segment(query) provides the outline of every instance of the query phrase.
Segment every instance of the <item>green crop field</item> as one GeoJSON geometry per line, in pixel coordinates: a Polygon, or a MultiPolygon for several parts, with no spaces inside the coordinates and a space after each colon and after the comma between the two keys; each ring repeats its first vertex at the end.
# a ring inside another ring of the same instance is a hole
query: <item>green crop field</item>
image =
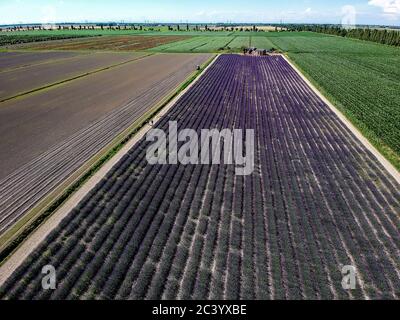
{"type": "MultiPolygon", "coordinates": [[[[319,35],[309,32],[296,33],[290,32],[220,32],[187,32],[183,31],[179,32],[174,32],[168,31],[166,32],[158,32],[158,34],[167,35],[190,35],[194,38],[170,44],[163,45],[155,48],[150,49],[150,51],[157,52],[170,52],[174,53],[193,52],[209,52],[213,53],[218,52],[240,52],[243,47],[253,47],[265,49],[269,49],[280,46],[278,44],[286,40],[290,43],[291,39],[298,37],[300,41],[307,41],[316,37],[327,37],[324,35],[319,35]]],[[[150,33],[146,33],[148,36],[150,33]]]]}
{"type": "Polygon", "coordinates": [[[230,46],[230,43],[237,37],[219,36],[221,37],[199,36],[190,39],[168,44],[157,47],[149,50],[151,51],[160,52],[178,52],[176,53],[185,52],[216,52],[221,51],[225,49],[230,46]]]}
{"type": "Polygon", "coordinates": [[[266,49],[270,49],[275,45],[265,36],[246,36],[243,35],[239,36],[220,36],[216,37],[208,36],[198,36],[190,39],[164,45],[150,49],[150,51],[157,52],[171,52],[175,53],[188,52],[202,52],[206,53],[223,52],[240,52],[243,47],[254,47],[266,49]]]}
{"type": "Polygon", "coordinates": [[[242,48],[243,47],[249,47],[250,45],[250,37],[246,36],[237,36],[229,43],[229,47],[233,49],[231,50],[238,50],[242,48]]]}
{"type": "Polygon", "coordinates": [[[274,47],[275,46],[272,42],[268,37],[252,36],[250,38],[250,47],[254,47],[262,49],[270,49],[274,47]]]}

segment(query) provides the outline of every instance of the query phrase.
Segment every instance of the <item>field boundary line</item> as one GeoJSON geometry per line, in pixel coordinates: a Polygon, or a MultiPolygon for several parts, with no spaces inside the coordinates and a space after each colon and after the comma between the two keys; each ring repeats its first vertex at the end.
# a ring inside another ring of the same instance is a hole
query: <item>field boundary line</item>
{"type": "Polygon", "coordinates": [[[3,103],[12,100],[21,98],[26,96],[32,94],[48,89],[55,87],[57,87],[70,82],[96,74],[116,68],[117,68],[126,64],[132,63],[151,56],[155,53],[151,53],[149,54],[137,57],[134,59],[126,61],[113,65],[112,65],[92,71],[84,73],[74,77],[66,79],[37,88],[24,92],[18,94],[4,99],[0,100],[0,103],[3,103]]]}
{"type": "Polygon", "coordinates": [[[336,115],[341,121],[351,132],[364,146],[369,151],[370,151],[383,167],[385,168],[398,184],[400,184],[400,174],[398,170],[389,162],[372,144],[351,121],[320,92],[317,88],[300,70],[286,55],[282,54],[282,56],[289,64],[300,76],[306,83],[336,115]]]}
{"type": "MultiPolygon", "coordinates": [[[[26,238],[22,242],[0,265],[0,288],[12,274],[37,247],[82,200],[107,174],[145,135],[153,127],[148,123],[151,121],[157,122],[165,115],[188,90],[192,88],[212,65],[218,59],[219,55],[214,55],[205,63],[206,67],[199,74],[189,75],[188,79],[179,87],[175,90],[171,100],[167,100],[166,105],[162,105],[151,113],[144,121],[144,125],[124,144],[120,150],[116,153],[106,162],[86,181],[58,208],[40,225],[26,238]],[[193,80],[183,90],[179,91],[181,87],[191,80],[193,80]],[[196,78],[192,79],[193,76],[196,78]]],[[[107,149],[110,152],[112,152],[112,147],[107,149]]]]}

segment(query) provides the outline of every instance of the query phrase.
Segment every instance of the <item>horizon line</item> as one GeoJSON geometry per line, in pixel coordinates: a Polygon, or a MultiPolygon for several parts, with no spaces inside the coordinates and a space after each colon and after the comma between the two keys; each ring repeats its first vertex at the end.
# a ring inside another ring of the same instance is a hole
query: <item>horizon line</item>
{"type": "MultiPolygon", "coordinates": [[[[69,21],[61,22],[62,21],[45,23],[41,22],[33,22],[4,24],[0,24],[0,27],[21,26],[32,26],[55,25],[87,25],[91,24],[102,25],[108,24],[127,25],[170,25],[168,24],[177,25],[225,25],[229,26],[242,25],[258,25],[265,26],[270,25],[274,26],[285,25],[343,25],[339,23],[325,22],[326,23],[303,22],[288,22],[284,23],[274,22],[171,22],[160,22],[156,21],[152,22],[131,22],[111,20],[109,21],[95,21],[73,22],[67,22],[69,21]]],[[[355,26],[392,27],[400,28],[400,25],[380,24],[356,24],[355,26]]]]}

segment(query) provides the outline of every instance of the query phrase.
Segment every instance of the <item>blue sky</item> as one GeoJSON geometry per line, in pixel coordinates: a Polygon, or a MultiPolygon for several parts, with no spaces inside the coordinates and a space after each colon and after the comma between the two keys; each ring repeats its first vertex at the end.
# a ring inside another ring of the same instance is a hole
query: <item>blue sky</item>
{"type": "Polygon", "coordinates": [[[400,0],[337,0],[333,1],[319,0],[240,0],[149,0],[145,1],[125,0],[0,0],[0,24],[23,23],[35,22],[40,23],[60,22],[111,21],[140,22],[187,22],[248,22],[282,22],[307,23],[340,23],[343,17],[343,12],[350,10],[355,10],[356,24],[377,24],[400,25],[400,0]]]}

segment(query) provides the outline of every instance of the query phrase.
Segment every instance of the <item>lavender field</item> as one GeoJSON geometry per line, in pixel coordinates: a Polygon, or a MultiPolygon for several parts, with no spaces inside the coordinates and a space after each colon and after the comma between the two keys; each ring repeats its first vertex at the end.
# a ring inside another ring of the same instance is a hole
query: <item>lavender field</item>
{"type": "Polygon", "coordinates": [[[254,57],[223,54],[200,79],[155,126],[168,131],[168,121],[177,121],[180,129],[255,129],[255,170],[250,176],[237,176],[234,165],[148,165],[145,154],[150,143],[144,139],[130,151],[86,197],[17,270],[0,290],[0,299],[331,299],[400,298],[400,187],[372,155],[353,135],[282,57],[254,57]],[[41,268],[50,264],[57,269],[57,290],[43,290],[41,268]],[[345,264],[357,268],[357,285],[355,290],[343,290],[341,269],[345,264]]]}

